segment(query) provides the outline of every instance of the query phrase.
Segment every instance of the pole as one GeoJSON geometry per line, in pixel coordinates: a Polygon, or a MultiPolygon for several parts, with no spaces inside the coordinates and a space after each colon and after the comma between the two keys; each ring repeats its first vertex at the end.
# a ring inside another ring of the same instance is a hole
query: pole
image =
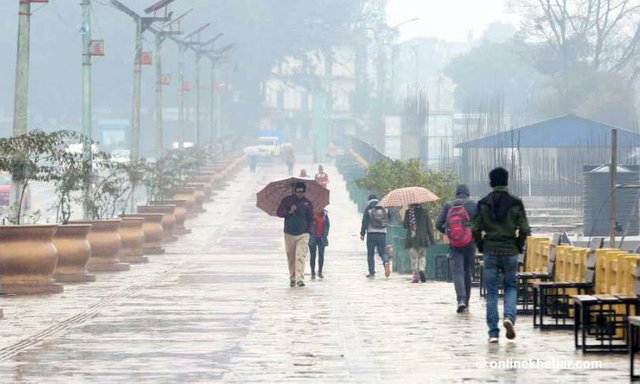
{"type": "Polygon", "coordinates": [[[610,176],[610,189],[611,193],[610,204],[610,220],[609,225],[610,247],[615,247],[616,225],[616,183],[617,161],[617,129],[611,129],[611,153],[610,176]]]}
{"type": "Polygon", "coordinates": [[[179,141],[179,147],[183,147],[185,142],[184,109],[184,91],[183,87],[184,77],[184,55],[185,47],[183,43],[179,43],[179,69],[178,92],[178,107],[179,141]]]}
{"type": "MultiPolygon", "coordinates": [[[[14,114],[13,129],[13,135],[16,136],[27,133],[28,96],[30,37],[30,3],[19,1],[19,10],[18,43],[16,63],[15,78],[14,114]]],[[[21,203],[21,192],[23,189],[22,181],[12,177],[12,184],[10,194],[12,203],[18,208],[21,203]]]]}
{"type": "Polygon", "coordinates": [[[91,54],[90,50],[91,42],[91,7],[90,0],[83,0],[81,4],[83,15],[82,36],[82,91],[83,95],[82,110],[83,134],[85,137],[83,148],[83,158],[88,170],[84,180],[83,219],[90,219],[90,214],[88,205],[90,197],[91,180],[92,170],[92,113],[91,54]]]}
{"type": "Polygon", "coordinates": [[[156,46],[156,121],[155,150],[156,154],[156,158],[160,158],[163,151],[163,117],[162,72],[162,67],[161,63],[162,55],[162,45],[164,38],[160,33],[158,33],[155,40],[156,46]]]}
{"type": "Polygon", "coordinates": [[[134,68],[134,81],[132,110],[131,127],[131,143],[130,158],[132,162],[138,160],[139,156],[140,121],[141,88],[141,59],[142,43],[141,39],[142,29],[142,22],[139,18],[136,22],[135,51],[134,68]]]}
{"type": "MultiPolygon", "coordinates": [[[[214,105],[215,107],[214,111],[215,124],[216,134],[216,138],[219,140],[223,133],[222,121],[221,112],[221,92],[215,92],[215,101],[214,105]]],[[[217,82],[220,77],[219,74],[219,66],[216,65],[214,68],[214,77],[217,82]]]]}
{"type": "Polygon", "coordinates": [[[198,52],[196,52],[196,146],[200,146],[201,143],[200,140],[201,135],[200,134],[200,64],[201,54],[198,52]]]}
{"type": "Polygon", "coordinates": [[[16,70],[14,112],[13,133],[15,136],[27,133],[28,90],[30,53],[30,2],[19,1],[19,14],[18,41],[16,70]]]}
{"type": "Polygon", "coordinates": [[[212,58],[211,61],[210,75],[211,79],[210,102],[210,144],[214,144],[218,137],[216,130],[216,125],[214,120],[215,112],[214,114],[215,108],[215,97],[216,79],[215,72],[216,60],[212,58]]]}

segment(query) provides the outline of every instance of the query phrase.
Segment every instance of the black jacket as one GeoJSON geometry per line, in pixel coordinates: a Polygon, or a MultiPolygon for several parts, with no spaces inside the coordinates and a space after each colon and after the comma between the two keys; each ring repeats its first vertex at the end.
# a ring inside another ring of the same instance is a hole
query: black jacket
{"type": "Polygon", "coordinates": [[[289,195],[282,200],[277,210],[277,215],[284,218],[284,233],[292,235],[298,235],[310,232],[312,221],[313,223],[313,207],[311,202],[305,197],[299,199],[294,195],[289,195]],[[289,213],[291,206],[295,204],[297,207],[293,214],[289,213]]]}

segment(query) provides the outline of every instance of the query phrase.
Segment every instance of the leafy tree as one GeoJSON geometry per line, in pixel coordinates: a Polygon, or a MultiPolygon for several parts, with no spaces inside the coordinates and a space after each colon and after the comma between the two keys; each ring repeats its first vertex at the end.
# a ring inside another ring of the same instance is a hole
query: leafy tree
{"type": "MultiPolygon", "coordinates": [[[[433,192],[439,197],[441,202],[449,200],[454,197],[454,192],[457,181],[457,176],[453,173],[449,171],[434,171],[430,170],[426,172],[422,170],[418,159],[400,160],[393,160],[385,158],[368,167],[366,175],[362,178],[356,181],[358,186],[377,192],[379,197],[387,194],[392,190],[405,187],[417,186],[426,188],[433,192]]],[[[437,213],[440,207],[433,204],[428,204],[428,209],[432,219],[437,213]]]]}

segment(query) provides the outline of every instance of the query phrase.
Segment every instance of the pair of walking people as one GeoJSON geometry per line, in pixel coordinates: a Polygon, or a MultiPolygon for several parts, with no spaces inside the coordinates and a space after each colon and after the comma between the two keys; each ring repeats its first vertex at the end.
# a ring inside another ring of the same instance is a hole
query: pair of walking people
{"type": "Polygon", "coordinates": [[[314,215],[312,203],[305,197],[306,187],[305,182],[297,182],[294,186],[294,193],[282,199],[277,210],[277,216],[284,218],[284,231],[285,247],[287,256],[290,280],[290,286],[305,287],[304,278],[305,261],[307,252],[311,251],[311,263],[312,279],[315,279],[316,251],[318,252],[318,277],[323,278],[324,250],[328,243],[328,237],[330,225],[328,214],[325,209],[314,215]]]}
{"type": "Polygon", "coordinates": [[[526,238],[531,233],[524,206],[520,199],[510,194],[508,190],[508,171],[498,166],[489,173],[489,184],[493,191],[476,203],[469,198],[470,192],[467,186],[463,184],[456,186],[456,199],[443,205],[435,227],[449,237],[452,273],[458,304],[458,312],[468,311],[476,247],[483,256],[483,273],[484,283],[487,290],[486,301],[486,319],[490,343],[497,343],[499,339],[498,287],[500,273],[503,277],[504,300],[503,321],[507,339],[516,338],[515,326],[516,318],[518,254],[522,253],[526,238]]]}
{"type": "MultiPolygon", "coordinates": [[[[366,236],[368,272],[366,278],[375,278],[375,255],[376,251],[382,260],[386,278],[390,275],[391,269],[389,256],[387,252],[386,239],[388,222],[391,218],[391,212],[380,205],[376,195],[368,195],[368,204],[363,213],[360,234],[361,240],[365,240],[366,236]]],[[[407,231],[405,246],[409,250],[411,257],[411,267],[413,275],[412,283],[426,282],[426,258],[425,254],[426,248],[435,243],[433,235],[432,225],[426,209],[422,205],[414,204],[407,209],[404,219],[403,224],[407,231]]]]}

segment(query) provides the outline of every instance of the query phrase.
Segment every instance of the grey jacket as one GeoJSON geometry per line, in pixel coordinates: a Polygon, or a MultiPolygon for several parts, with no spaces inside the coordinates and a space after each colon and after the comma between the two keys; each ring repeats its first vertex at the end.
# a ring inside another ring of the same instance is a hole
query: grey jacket
{"type": "MultiPolygon", "coordinates": [[[[371,223],[370,213],[371,209],[378,205],[379,200],[375,199],[371,199],[373,200],[369,200],[367,208],[364,210],[362,220],[360,235],[362,236],[366,233],[387,233],[387,228],[372,228],[371,223]]],[[[388,209],[387,209],[388,216],[389,220],[392,218],[388,209]]]]}

